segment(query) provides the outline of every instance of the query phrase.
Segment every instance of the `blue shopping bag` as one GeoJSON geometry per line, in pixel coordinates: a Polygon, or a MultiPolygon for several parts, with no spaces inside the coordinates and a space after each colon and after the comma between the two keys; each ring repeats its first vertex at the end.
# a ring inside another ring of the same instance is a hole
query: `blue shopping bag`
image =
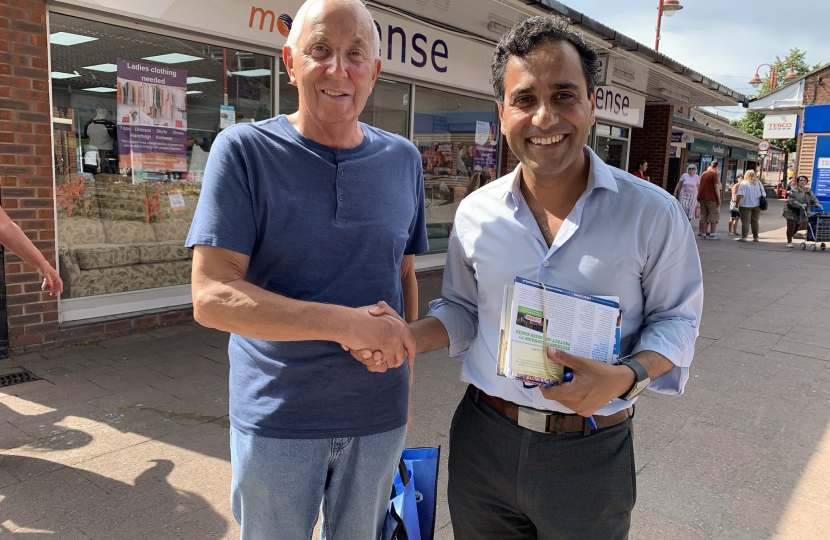
{"type": "Polygon", "coordinates": [[[401,459],[394,480],[386,517],[382,531],[381,540],[421,540],[417,506],[415,484],[413,480],[413,470],[406,465],[405,461],[401,459]]]}
{"type": "MultiPolygon", "coordinates": [[[[437,497],[437,483],[440,459],[440,447],[429,447],[427,448],[419,448],[403,449],[402,459],[412,474],[420,533],[419,540],[433,540],[435,525],[437,497]]],[[[410,540],[414,537],[410,534],[410,540]]]]}

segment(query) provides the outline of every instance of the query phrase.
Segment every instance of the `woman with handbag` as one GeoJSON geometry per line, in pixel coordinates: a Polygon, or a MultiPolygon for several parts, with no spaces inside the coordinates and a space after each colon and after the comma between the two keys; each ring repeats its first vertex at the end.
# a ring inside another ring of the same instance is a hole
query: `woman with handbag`
{"type": "Polygon", "coordinates": [[[737,194],[741,180],[742,182],[743,175],[738,173],[731,188],[732,194],[730,202],[730,219],[728,225],[729,230],[728,232],[728,236],[739,236],[738,229],[738,224],[740,217],[739,209],[737,203],[737,194]]]}
{"type": "Polygon", "coordinates": [[[690,221],[700,216],[696,214],[696,208],[698,207],[697,198],[698,187],[700,183],[700,178],[697,174],[697,165],[691,164],[687,167],[687,172],[681,176],[675,189],[674,195],[679,201],[686,215],[690,221]]]}
{"type": "Polygon", "coordinates": [[[745,173],[743,181],[739,185],[736,201],[739,210],[742,227],[741,237],[736,240],[740,242],[747,242],[750,229],[751,228],[754,242],[759,242],[759,222],[761,211],[762,201],[765,197],[765,191],[763,186],[754,170],[749,170],[745,173]]]}
{"type": "Polygon", "coordinates": [[[801,222],[805,220],[807,210],[811,207],[819,207],[821,206],[815,194],[807,187],[808,181],[807,176],[799,176],[796,185],[790,190],[788,190],[787,201],[783,213],[787,223],[787,243],[786,247],[793,248],[793,235],[797,232],[801,222]]]}

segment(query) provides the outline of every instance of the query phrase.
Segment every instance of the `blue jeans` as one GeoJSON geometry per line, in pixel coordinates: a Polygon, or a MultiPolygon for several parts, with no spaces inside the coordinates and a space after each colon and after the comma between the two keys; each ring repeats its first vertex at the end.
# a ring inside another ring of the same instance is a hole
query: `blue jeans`
{"type": "Polygon", "coordinates": [[[322,439],[282,439],[253,435],[231,428],[231,456],[233,475],[231,497],[233,515],[241,527],[241,540],[310,540],[322,504],[323,519],[321,540],[374,540],[379,537],[392,487],[393,478],[405,441],[406,425],[394,430],[375,435],[352,438],[322,439]]]}

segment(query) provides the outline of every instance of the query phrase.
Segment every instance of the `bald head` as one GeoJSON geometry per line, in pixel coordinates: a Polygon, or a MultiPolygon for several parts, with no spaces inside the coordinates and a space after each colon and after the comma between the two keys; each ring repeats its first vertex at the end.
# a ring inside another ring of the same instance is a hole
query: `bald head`
{"type": "Polygon", "coordinates": [[[315,21],[319,21],[330,11],[346,9],[351,9],[361,23],[357,34],[370,43],[375,59],[380,59],[380,37],[371,14],[361,0],[306,0],[299,9],[294,19],[287,39],[286,46],[295,51],[304,38],[308,35],[309,29],[315,21]]]}

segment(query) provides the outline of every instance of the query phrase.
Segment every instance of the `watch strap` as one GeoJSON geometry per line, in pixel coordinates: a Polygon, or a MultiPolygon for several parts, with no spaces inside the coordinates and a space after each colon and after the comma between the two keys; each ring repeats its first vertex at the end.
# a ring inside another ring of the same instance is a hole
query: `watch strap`
{"type": "Polygon", "coordinates": [[[643,381],[649,378],[649,374],[645,368],[642,364],[635,360],[630,358],[625,360],[620,363],[633,370],[636,376],[636,380],[635,384],[643,381]]]}
{"type": "Polygon", "coordinates": [[[635,374],[636,379],[634,384],[631,389],[620,397],[620,399],[627,400],[632,399],[645,389],[645,387],[639,387],[645,381],[650,381],[648,373],[644,366],[636,360],[629,358],[619,363],[625,366],[632,370],[635,374]]]}

